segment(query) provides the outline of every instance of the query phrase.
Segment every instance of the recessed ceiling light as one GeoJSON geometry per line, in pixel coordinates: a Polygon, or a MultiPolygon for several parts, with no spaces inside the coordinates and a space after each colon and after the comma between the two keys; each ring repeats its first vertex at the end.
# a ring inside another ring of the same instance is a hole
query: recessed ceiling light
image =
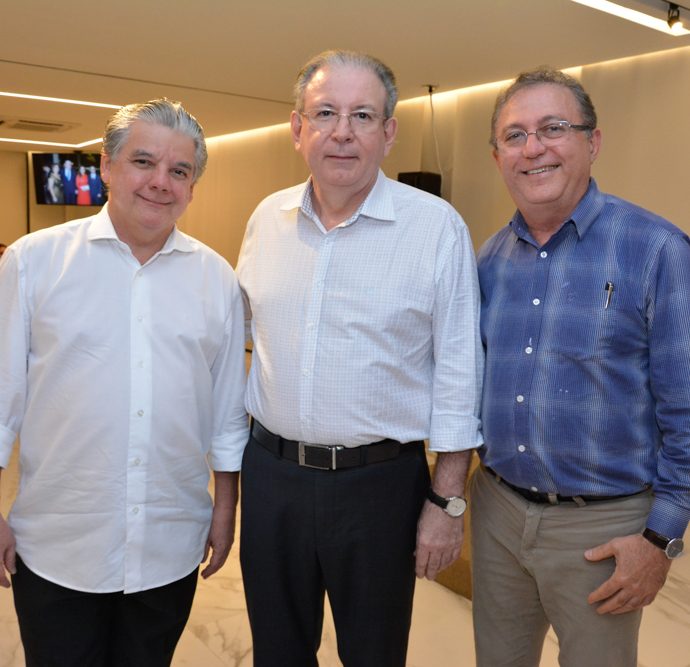
{"type": "MultiPolygon", "coordinates": [[[[101,108],[116,109],[120,109],[122,105],[117,105],[65,98],[61,98],[35,95],[4,91],[0,91],[0,97],[7,97],[32,100],[101,108]]],[[[75,144],[55,142],[50,142],[39,140],[25,140],[6,138],[0,137],[0,142],[59,147],[75,149],[79,149],[102,142],[100,138],[86,141],[75,144]]]]}

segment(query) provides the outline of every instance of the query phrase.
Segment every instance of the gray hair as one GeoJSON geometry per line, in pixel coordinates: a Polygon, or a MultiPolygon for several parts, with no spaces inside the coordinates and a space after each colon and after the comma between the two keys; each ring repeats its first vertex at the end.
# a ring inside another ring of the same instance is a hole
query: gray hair
{"type": "Polygon", "coordinates": [[[491,120],[491,132],[490,143],[496,148],[496,125],[500,114],[506,104],[516,93],[525,88],[536,85],[547,84],[563,86],[571,91],[579,105],[582,116],[582,123],[594,130],[597,126],[597,117],[595,109],[590,97],[579,81],[561,71],[544,66],[522,73],[497,97],[491,120]]]}
{"type": "Polygon", "coordinates": [[[195,150],[194,183],[198,180],[204,172],[208,158],[203,129],[195,118],[185,110],[181,103],[171,101],[165,98],[161,98],[144,103],[127,105],[118,110],[108,121],[106,125],[103,140],[103,153],[114,160],[126,142],[132,125],[135,121],[142,121],[163,126],[182,133],[188,136],[194,141],[195,150]]]}
{"type": "Polygon", "coordinates": [[[384,115],[386,119],[392,117],[398,100],[398,94],[395,76],[391,69],[375,57],[354,51],[342,50],[327,50],[313,57],[303,66],[299,73],[293,90],[296,110],[300,112],[304,110],[304,96],[306,87],[317,72],[322,69],[329,66],[350,66],[368,69],[377,75],[385,89],[386,97],[384,109],[384,115]]]}

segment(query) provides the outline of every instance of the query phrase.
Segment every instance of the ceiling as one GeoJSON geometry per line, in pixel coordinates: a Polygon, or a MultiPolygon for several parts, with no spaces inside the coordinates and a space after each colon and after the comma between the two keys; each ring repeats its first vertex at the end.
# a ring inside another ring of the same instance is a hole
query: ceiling
{"type": "MultiPolygon", "coordinates": [[[[438,85],[438,92],[511,78],[518,72],[542,64],[564,68],[690,45],[690,37],[672,37],[566,0],[262,0],[120,0],[114,3],[3,0],[0,4],[0,90],[33,95],[68,98],[119,105],[163,96],[180,100],[201,121],[208,137],[286,122],[291,108],[291,87],[298,69],[312,55],[330,47],[368,51],[390,65],[397,75],[402,100],[426,94],[425,84],[438,85]]],[[[0,137],[77,144],[100,137],[109,109],[0,97],[0,137]],[[61,125],[58,131],[39,131],[10,127],[20,121],[61,125]]],[[[616,0],[629,6],[652,6],[662,17],[668,6],[663,0],[616,0]]],[[[47,146],[0,142],[0,150],[50,150],[47,146]]]]}

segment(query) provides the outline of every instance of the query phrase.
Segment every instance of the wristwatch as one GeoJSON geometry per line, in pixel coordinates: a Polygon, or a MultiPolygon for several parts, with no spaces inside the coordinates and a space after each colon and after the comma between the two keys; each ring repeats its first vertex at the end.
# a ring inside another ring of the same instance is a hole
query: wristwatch
{"type": "Polygon", "coordinates": [[[432,488],[429,488],[428,493],[428,499],[441,508],[450,516],[454,518],[462,516],[466,510],[467,506],[467,502],[464,498],[453,496],[446,498],[435,493],[432,488]]]}
{"type": "Polygon", "coordinates": [[[646,527],[642,534],[646,539],[657,547],[663,550],[669,560],[677,558],[683,554],[684,543],[682,538],[668,538],[646,527]]]}

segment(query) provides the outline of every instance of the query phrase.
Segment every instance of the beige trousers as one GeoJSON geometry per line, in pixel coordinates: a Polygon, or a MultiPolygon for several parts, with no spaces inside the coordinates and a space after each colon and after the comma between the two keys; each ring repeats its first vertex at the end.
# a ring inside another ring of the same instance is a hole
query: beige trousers
{"type": "Polygon", "coordinates": [[[480,466],[470,481],[474,633],[478,667],[538,667],[545,636],[551,624],[559,641],[559,664],[563,667],[635,667],[637,663],[637,640],[642,611],[618,615],[598,615],[586,597],[613,573],[615,565],[613,559],[590,564],[584,557],[584,551],[616,537],[641,532],[651,506],[651,492],[615,501],[591,503],[582,508],[570,503],[552,505],[527,502],[480,466]]]}

